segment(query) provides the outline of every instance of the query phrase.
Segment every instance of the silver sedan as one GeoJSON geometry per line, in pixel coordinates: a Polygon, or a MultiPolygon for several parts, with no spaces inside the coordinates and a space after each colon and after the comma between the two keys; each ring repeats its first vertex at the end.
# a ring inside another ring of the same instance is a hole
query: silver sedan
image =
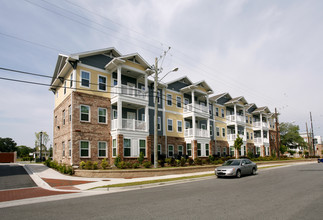
{"type": "Polygon", "coordinates": [[[216,168],[215,170],[215,174],[217,177],[228,176],[234,176],[238,178],[239,178],[243,175],[248,175],[250,174],[255,175],[257,172],[257,164],[256,164],[248,159],[231,159],[227,161],[221,166],[216,168]]]}

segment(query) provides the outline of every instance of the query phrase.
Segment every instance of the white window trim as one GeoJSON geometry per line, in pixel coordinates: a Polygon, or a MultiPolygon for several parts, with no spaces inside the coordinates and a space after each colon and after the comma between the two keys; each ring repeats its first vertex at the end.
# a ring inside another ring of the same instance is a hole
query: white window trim
{"type": "Polygon", "coordinates": [[[107,158],[108,157],[107,142],[105,141],[98,141],[98,153],[97,151],[98,155],[98,158],[107,158]],[[105,152],[106,156],[99,156],[99,149],[100,151],[99,146],[100,143],[105,143],[105,150],[106,154],[105,152]]]}
{"type": "Polygon", "coordinates": [[[166,105],[168,106],[172,106],[173,102],[173,98],[172,94],[167,93],[166,96],[166,105]],[[170,97],[171,105],[168,104],[168,95],[170,95],[170,97]]]}
{"type": "Polygon", "coordinates": [[[91,116],[90,118],[91,114],[91,110],[90,106],[81,104],[80,107],[80,121],[83,122],[91,122],[91,116]],[[81,115],[82,115],[82,111],[81,110],[82,106],[90,108],[89,109],[89,114],[88,112],[89,116],[89,120],[88,121],[82,120],[81,115]]]}
{"type": "Polygon", "coordinates": [[[177,132],[180,133],[184,132],[183,131],[183,121],[181,120],[177,120],[177,132]],[[178,124],[179,125],[178,123],[181,122],[181,131],[179,131],[179,130],[178,127],[179,128],[178,124]]]}
{"type": "Polygon", "coordinates": [[[168,151],[167,157],[168,155],[168,157],[173,157],[174,155],[174,149],[174,145],[168,145],[167,149],[168,151]],[[172,146],[173,148],[172,153],[173,155],[171,156],[169,154],[170,150],[169,152],[169,147],[172,146]]]}
{"type": "Polygon", "coordinates": [[[123,141],[123,147],[122,145],[123,149],[123,157],[125,158],[129,158],[133,157],[132,146],[132,141],[131,140],[133,139],[129,138],[125,138],[124,136],[123,141]],[[130,152],[130,156],[125,156],[125,149],[124,142],[125,144],[125,139],[128,139],[130,142],[130,148],[129,146],[130,152]]]}
{"type": "Polygon", "coordinates": [[[222,137],[226,137],[226,133],[225,128],[222,128],[222,137]],[[224,132],[224,136],[223,134],[224,132]]]}
{"type": "Polygon", "coordinates": [[[112,116],[113,119],[117,119],[118,115],[117,114],[118,111],[115,109],[113,109],[112,112],[113,113],[112,116]],[[116,118],[115,116],[115,112],[117,116],[116,118]]]}
{"type": "Polygon", "coordinates": [[[98,91],[107,91],[107,77],[103,75],[98,75],[98,91]],[[106,81],[105,86],[105,90],[100,89],[100,79],[99,81],[100,78],[101,77],[105,78],[106,81]]]}
{"type": "Polygon", "coordinates": [[[158,151],[158,147],[160,147],[160,151],[159,152],[161,156],[162,152],[162,148],[161,144],[158,144],[157,147],[157,153],[158,151]]]}
{"type": "Polygon", "coordinates": [[[71,158],[72,156],[72,144],[71,140],[68,140],[68,146],[69,144],[68,149],[68,158],[71,158]],[[70,152],[71,152],[71,153],[70,154],[70,152]]]}
{"type": "Polygon", "coordinates": [[[91,146],[90,141],[86,140],[80,140],[79,143],[79,152],[80,158],[90,158],[91,156],[90,157],[91,153],[91,146]],[[81,156],[81,142],[88,142],[88,149],[89,147],[88,151],[88,153],[89,151],[88,156],[81,156]]]}
{"type": "Polygon", "coordinates": [[[112,158],[116,158],[118,155],[118,147],[117,138],[112,138],[112,148],[111,146],[112,150],[112,158]],[[113,140],[117,140],[115,141],[116,143],[116,148],[115,146],[116,151],[116,155],[114,157],[113,154],[113,148],[114,150],[113,144],[113,140]]]}
{"type": "Polygon", "coordinates": [[[204,156],[206,156],[206,157],[210,155],[210,144],[209,143],[205,143],[204,146],[204,156]],[[208,152],[209,152],[207,156],[206,152],[208,148],[208,152]],[[207,144],[208,146],[209,147],[206,146],[207,144]]]}
{"type": "Polygon", "coordinates": [[[224,118],[225,117],[225,113],[224,109],[221,109],[221,117],[224,118]]]}
{"type": "Polygon", "coordinates": [[[190,157],[192,157],[192,145],[191,143],[186,143],[186,152],[187,156],[189,156],[190,157]],[[189,151],[191,152],[191,155],[190,156],[188,154],[188,150],[189,151]],[[190,149],[188,148],[187,144],[191,145],[190,146],[190,149]]]}
{"type": "Polygon", "coordinates": [[[190,104],[189,101],[189,99],[188,98],[184,98],[184,105],[186,105],[190,104]],[[187,104],[185,104],[186,102],[187,99],[187,104]]]}
{"type": "Polygon", "coordinates": [[[161,123],[161,118],[162,117],[158,116],[157,125],[158,131],[161,131],[161,126],[162,128],[161,123]],[[160,125],[160,126],[158,129],[158,125],[160,125]]]}
{"type": "Polygon", "coordinates": [[[219,137],[220,137],[220,128],[218,127],[216,127],[216,136],[219,137]],[[219,132],[218,133],[218,131],[219,131],[219,132]]]}
{"type": "Polygon", "coordinates": [[[179,152],[179,148],[182,147],[182,155],[184,155],[184,150],[183,145],[179,145],[177,146],[178,150],[178,156],[180,151],[179,152]]]}
{"type": "Polygon", "coordinates": [[[176,107],[180,109],[182,108],[182,97],[180,96],[176,96],[176,107]],[[177,104],[179,103],[178,102],[177,98],[180,98],[180,106],[179,108],[177,104]]]}
{"type": "MultiPolygon", "coordinates": [[[[137,156],[140,156],[140,142],[141,140],[145,141],[145,157],[146,159],[148,154],[147,149],[147,143],[146,139],[140,138],[138,140],[138,153],[139,155],[137,156]]],[[[130,156],[135,156],[133,154],[130,156]]]]}
{"type": "Polygon", "coordinates": [[[167,131],[169,132],[173,132],[173,123],[173,119],[169,119],[168,117],[167,122],[167,131]],[[170,120],[171,121],[172,129],[172,130],[169,130],[169,126],[168,121],[170,120]]]}
{"type": "Polygon", "coordinates": [[[107,112],[108,113],[106,108],[99,107],[98,110],[98,123],[101,124],[107,124],[107,114],[108,116],[107,112]],[[106,111],[105,118],[105,122],[100,122],[99,120],[100,114],[99,116],[99,111],[100,109],[104,109],[106,111]]]}
{"type": "Polygon", "coordinates": [[[67,92],[65,91],[67,91],[67,87],[65,86],[67,86],[66,83],[66,79],[64,82],[64,93],[63,91],[64,95],[65,96],[67,92]]]}
{"type": "Polygon", "coordinates": [[[91,72],[84,70],[80,70],[80,87],[86,88],[90,88],[91,86],[91,72]],[[88,86],[83,86],[82,83],[82,72],[90,73],[89,74],[89,86],[87,87],[88,86]]]}

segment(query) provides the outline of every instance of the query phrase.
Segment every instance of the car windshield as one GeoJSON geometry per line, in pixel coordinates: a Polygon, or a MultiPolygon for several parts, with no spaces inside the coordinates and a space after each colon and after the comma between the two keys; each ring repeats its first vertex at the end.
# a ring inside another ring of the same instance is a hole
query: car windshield
{"type": "Polygon", "coordinates": [[[226,161],[223,165],[224,166],[236,166],[240,165],[240,161],[238,160],[230,160],[226,161]]]}

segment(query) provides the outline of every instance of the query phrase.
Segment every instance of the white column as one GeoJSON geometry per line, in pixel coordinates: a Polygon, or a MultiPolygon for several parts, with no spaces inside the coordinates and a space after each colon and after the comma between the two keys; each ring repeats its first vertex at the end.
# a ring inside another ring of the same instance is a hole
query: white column
{"type": "Polygon", "coordinates": [[[76,88],[76,82],[77,84],[76,80],[77,82],[77,73],[75,69],[73,69],[72,75],[73,73],[72,84],[72,88],[74,92],[76,88]]]}
{"type": "Polygon", "coordinates": [[[237,111],[236,104],[234,104],[234,113],[235,121],[234,119],[235,123],[237,120],[237,111]]]}
{"type": "Polygon", "coordinates": [[[117,105],[117,129],[119,129],[117,130],[122,129],[122,102],[119,98],[118,100],[117,105]]]}
{"type": "Polygon", "coordinates": [[[149,130],[149,112],[148,105],[146,105],[145,110],[145,118],[146,128],[146,132],[150,131],[149,130]]]}
{"type": "Polygon", "coordinates": [[[122,85],[121,80],[121,66],[118,66],[117,69],[117,80],[118,92],[120,95],[122,91],[121,90],[121,83],[122,85]]]}
{"type": "Polygon", "coordinates": [[[195,113],[194,114],[195,108],[195,100],[194,95],[194,91],[193,89],[191,93],[192,99],[192,112],[193,110],[192,116],[192,120],[193,136],[193,140],[195,140],[196,132],[195,113]]]}
{"type": "Polygon", "coordinates": [[[210,138],[210,122],[209,107],[209,99],[208,94],[206,98],[207,104],[207,110],[208,108],[207,112],[208,110],[207,126],[208,137],[210,138]]]}
{"type": "Polygon", "coordinates": [[[261,133],[261,144],[263,144],[263,130],[262,117],[262,113],[260,113],[260,119],[261,133]]]}
{"type": "Polygon", "coordinates": [[[149,100],[149,98],[148,93],[149,95],[148,86],[148,81],[147,74],[145,74],[145,95],[146,95],[145,99],[149,100]]]}

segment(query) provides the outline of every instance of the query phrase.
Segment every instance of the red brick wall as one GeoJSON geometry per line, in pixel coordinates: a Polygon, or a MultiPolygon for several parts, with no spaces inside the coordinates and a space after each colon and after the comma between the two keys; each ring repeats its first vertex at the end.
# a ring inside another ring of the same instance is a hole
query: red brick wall
{"type": "Polygon", "coordinates": [[[15,163],[16,161],[17,156],[16,152],[0,152],[0,163],[15,163]]]}

